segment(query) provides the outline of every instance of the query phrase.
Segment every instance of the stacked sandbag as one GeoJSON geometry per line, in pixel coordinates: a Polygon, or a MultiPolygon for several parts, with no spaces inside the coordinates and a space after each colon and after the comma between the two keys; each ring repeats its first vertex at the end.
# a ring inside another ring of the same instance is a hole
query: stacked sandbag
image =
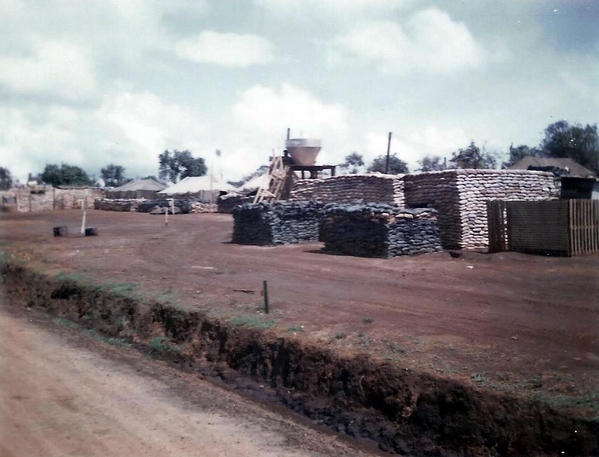
{"type": "Polygon", "coordinates": [[[525,170],[487,170],[462,169],[408,175],[404,176],[405,184],[406,207],[429,207],[437,209],[442,243],[445,248],[470,248],[483,247],[488,244],[488,232],[486,202],[498,200],[515,201],[533,201],[558,199],[560,192],[560,184],[551,173],[525,170]]]}
{"type": "Polygon", "coordinates": [[[375,173],[371,174],[343,175],[322,179],[307,179],[296,182],[291,192],[289,200],[294,201],[303,201],[312,200],[327,203],[349,203],[359,199],[368,202],[388,202],[404,206],[404,188],[403,175],[390,175],[375,173]]]}
{"type": "Polygon", "coordinates": [[[252,203],[254,196],[248,196],[236,193],[230,193],[225,195],[219,196],[217,203],[217,212],[222,213],[231,214],[234,208],[245,203],[252,203]]]}
{"type": "Polygon", "coordinates": [[[216,213],[217,211],[217,204],[215,203],[211,203],[196,201],[198,202],[192,202],[191,204],[192,208],[191,212],[194,213],[216,213]]]}
{"type": "Polygon", "coordinates": [[[316,202],[278,202],[271,204],[263,203],[256,204],[248,203],[235,207],[232,212],[234,220],[233,238],[232,242],[239,244],[261,245],[292,244],[318,241],[318,233],[319,219],[322,213],[323,204],[316,202]]]}
{"type": "Polygon", "coordinates": [[[426,208],[418,209],[405,209],[393,204],[375,203],[367,204],[327,204],[324,209],[324,214],[320,222],[319,232],[321,241],[325,243],[325,251],[363,257],[375,257],[388,258],[396,256],[421,254],[441,250],[439,227],[437,223],[437,212],[433,209],[426,208]]]}
{"type": "MultiPolygon", "coordinates": [[[[164,210],[160,210],[160,208],[170,208],[171,204],[169,200],[165,199],[156,199],[139,203],[137,209],[138,212],[154,214],[164,214],[164,210]]],[[[176,207],[175,214],[189,214],[192,210],[192,201],[188,200],[180,199],[174,199],[174,206],[176,207]]]]}
{"type": "Polygon", "coordinates": [[[138,203],[140,202],[140,200],[128,199],[95,199],[94,202],[94,209],[99,210],[109,211],[126,212],[132,212],[136,211],[138,203]]]}

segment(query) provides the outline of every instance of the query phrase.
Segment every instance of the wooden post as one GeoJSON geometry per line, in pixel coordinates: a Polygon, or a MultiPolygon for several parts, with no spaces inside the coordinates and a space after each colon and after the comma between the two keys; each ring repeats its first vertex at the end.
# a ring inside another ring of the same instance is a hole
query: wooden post
{"type": "Polygon", "coordinates": [[[263,282],[263,286],[264,304],[265,314],[269,314],[269,308],[268,289],[267,282],[265,279],[263,282]]]}
{"type": "Polygon", "coordinates": [[[79,200],[79,202],[81,206],[82,211],[82,215],[81,234],[84,235],[85,235],[86,216],[85,205],[85,200],[79,200]]]}
{"type": "Polygon", "coordinates": [[[390,152],[391,140],[392,136],[392,132],[389,132],[388,139],[387,153],[386,157],[385,174],[388,174],[389,170],[390,152]]]}

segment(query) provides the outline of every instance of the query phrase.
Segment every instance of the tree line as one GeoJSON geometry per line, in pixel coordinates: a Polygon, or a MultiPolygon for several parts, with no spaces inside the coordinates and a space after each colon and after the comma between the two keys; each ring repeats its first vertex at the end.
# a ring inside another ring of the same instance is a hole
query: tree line
{"type": "MultiPolygon", "coordinates": [[[[203,158],[194,158],[191,152],[187,150],[181,151],[176,150],[170,151],[166,150],[158,156],[159,166],[158,173],[159,179],[175,183],[188,176],[202,176],[206,174],[207,168],[203,158]]],[[[80,167],[63,163],[60,164],[46,164],[43,171],[37,175],[29,174],[28,181],[36,181],[54,186],[93,186],[96,180],[80,167]]],[[[117,187],[133,180],[126,176],[126,170],[123,166],[111,163],[100,169],[100,176],[106,187],[117,187]]],[[[10,171],[6,168],[0,166],[0,190],[9,190],[15,182],[10,171]]],[[[147,176],[141,179],[158,179],[154,176],[147,176]]]]}
{"type": "MultiPolygon", "coordinates": [[[[553,158],[570,158],[599,175],[599,137],[597,125],[588,125],[584,126],[579,123],[569,124],[565,119],[549,125],[544,131],[544,136],[538,146],[531,147],[526,145],[510,146],[507,152],[507,160],[501,163],[501,169],[508,169],[526,156],[553,158]]],[[[437,155],[427,155],[417,162],[419,166],[415,171],[439,171],[450,168],[475,169],[491,169],[496,168],[501,155],[500,153],[479,148],[473,140],[468,146],[453,152],[449,160],[437,155]]],[[[346,172],[354,174],[363,170],[365,165],[362,155],[355,152],[345,157],[344,163],[340,164],[340,168],[346,172]]],[[[410,172],[407,163],[397,157],[397,154],[391,154],[389,162],[389,174],[402,174],[410,172]]],[[[380,155],[365,169],[369,172],[385,172],[386,164],[386,155],[380,155]]]]}
{"type": "MultiPolygon", "coordinates": [[[[516,146],[512,144],[507,152],[507,160],[501,163],[501,169],[509,168],[526,156],[554,158],[570,158],[599,175],[599,137],[597,125],[582,125],[578,123],[569,124],[565,119],[549,125],[544,131],[544,136],[537,146],[520,145],[516,146]]],[[[475,169],[496,168],[500,157],[499,153],[479,148],[473,140],[468,146],[453,152],[449,160],[437,155],[428,155],[419,160],[417,171],[438,171],[450,168],[470,168],[475,169]]],[[[159,179],[175,183],[187,177],[205,175],[207,171],[205,160],[200,157],[195,158],[189,150],[166,150],[158,156],[159,167],[158,174],[159,179]]],[[[93,185],[95,180],[80,167],[62,163],[62,164],[47,164],[42,172],[35,176],[30,174],[29,181],[34,180],[55,186],[86,186],[93,185]]],[[[378,156],[366,167],[362,154],[355,152],[346,156],[344,163],[339,165],[342,171],[353,174],[364,171],[384,173],[387,167],[387,157],[383,155],[378,156]]],[[[126,171],[123,166],[111,163],[101,169],[100,175],[106,186],[117,187],[132,180],[126,176],[126,171]]],[[[398,157],[397,152],[389,155],[388,174],[404,174],[410,172],[407,163],[398,157]]],[[[10,189],[15,182],[8,168],[0,166],[0,190],[10,189]]],[[[251,179],[259,171],[245,178],[251,179]]],[[[145,177],[156,179],[153,175],[145,177]]],[[[260,172],[267,167],[263,166],[260,172]]]]}

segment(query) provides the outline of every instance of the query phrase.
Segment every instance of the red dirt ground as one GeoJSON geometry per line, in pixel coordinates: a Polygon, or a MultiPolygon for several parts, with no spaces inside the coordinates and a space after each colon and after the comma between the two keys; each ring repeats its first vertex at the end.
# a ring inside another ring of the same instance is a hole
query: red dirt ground
{"type": "Polygon", "coordinates": [[[169,227],[165,229],[163,217],[145,214],[89,211],[88,226],[98,227],[99,237],[52,238],[52,226],[67,225],[71,233],[77,233],[80,222],[79,211],[59,211],[28,214],[0,214],[0,250],[25,260],[32,266],[54,274],[61,271],[80,272],[89,278],[139,284],[141,290],[162,293],[186,307],[199,307],[218,318],[261,319],[288,337],[300,338],[324,344],[342,353],[367,353],[394,361],[400,366],[465,381],[483,388],[539,398],[559,408],[573,409],[585,415],[599,416],[599,257],[557,258],[508,253],[463,252],[462,258],[452,259],[447,252],[386,260],[327,255],[320,252],[321,244],[264,247],[231,245],[232,219],[230,215],[180,215],[169,218],[169,227]],[[268,280],[271,314],[259,317],[262,301],[260,293],[263,280],[268,280]]]}

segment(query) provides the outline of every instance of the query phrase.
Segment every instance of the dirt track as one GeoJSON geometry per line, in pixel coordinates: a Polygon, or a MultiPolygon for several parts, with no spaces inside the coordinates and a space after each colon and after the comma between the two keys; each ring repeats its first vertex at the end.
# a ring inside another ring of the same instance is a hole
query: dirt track
{"type": "Polygon", "coordinates": [[[228,391],[219,388],[129,350],[125,350],[100,342],[56,322],[38,312],[8,308],[0,303],[0,451],[1,457],[34,456],[145,456],[258,456],[367,455],[340,442],[333,435],[323,435],[271,412],[228,391]]]}
{"type": "MultiPolygon", "coordinates": [[[[387,260],[321,255],[319,244],[271,247],[238,246],[230,244],[232,221],[229,215],[184,215],[171,218],[167,229],[160,217],[145,214],[92,211],[88,215],[88,224],[99,228],[100,237],[52,238],[51,229],[53,225],[67,225],[73,233],[79,224],[79,211],[56,212],[0,216],[1,249],[14,252],[32,264],[54,273],[65,269],[120,282],[134,282],[145,290],[166,291],[182,305],[207,309],[211,315],[224,319],[234,315],[250,318],[256,315],[261,303],[259,292],[263,278],[269,281],[272,311],[268,318],[278,331],[325,345],[347,354],[365,352],[396,361],[400,365],[458,379],[484,388],[506,390],[514,393],[582,398],[596,391],[599,374],[599,258],[552,258],[506,253],[492,255],[470,252],[455,260],[446,253],[387,260]]],[[[584,410],[598,405],[578,402],[575,408],[584,410]]]]}

